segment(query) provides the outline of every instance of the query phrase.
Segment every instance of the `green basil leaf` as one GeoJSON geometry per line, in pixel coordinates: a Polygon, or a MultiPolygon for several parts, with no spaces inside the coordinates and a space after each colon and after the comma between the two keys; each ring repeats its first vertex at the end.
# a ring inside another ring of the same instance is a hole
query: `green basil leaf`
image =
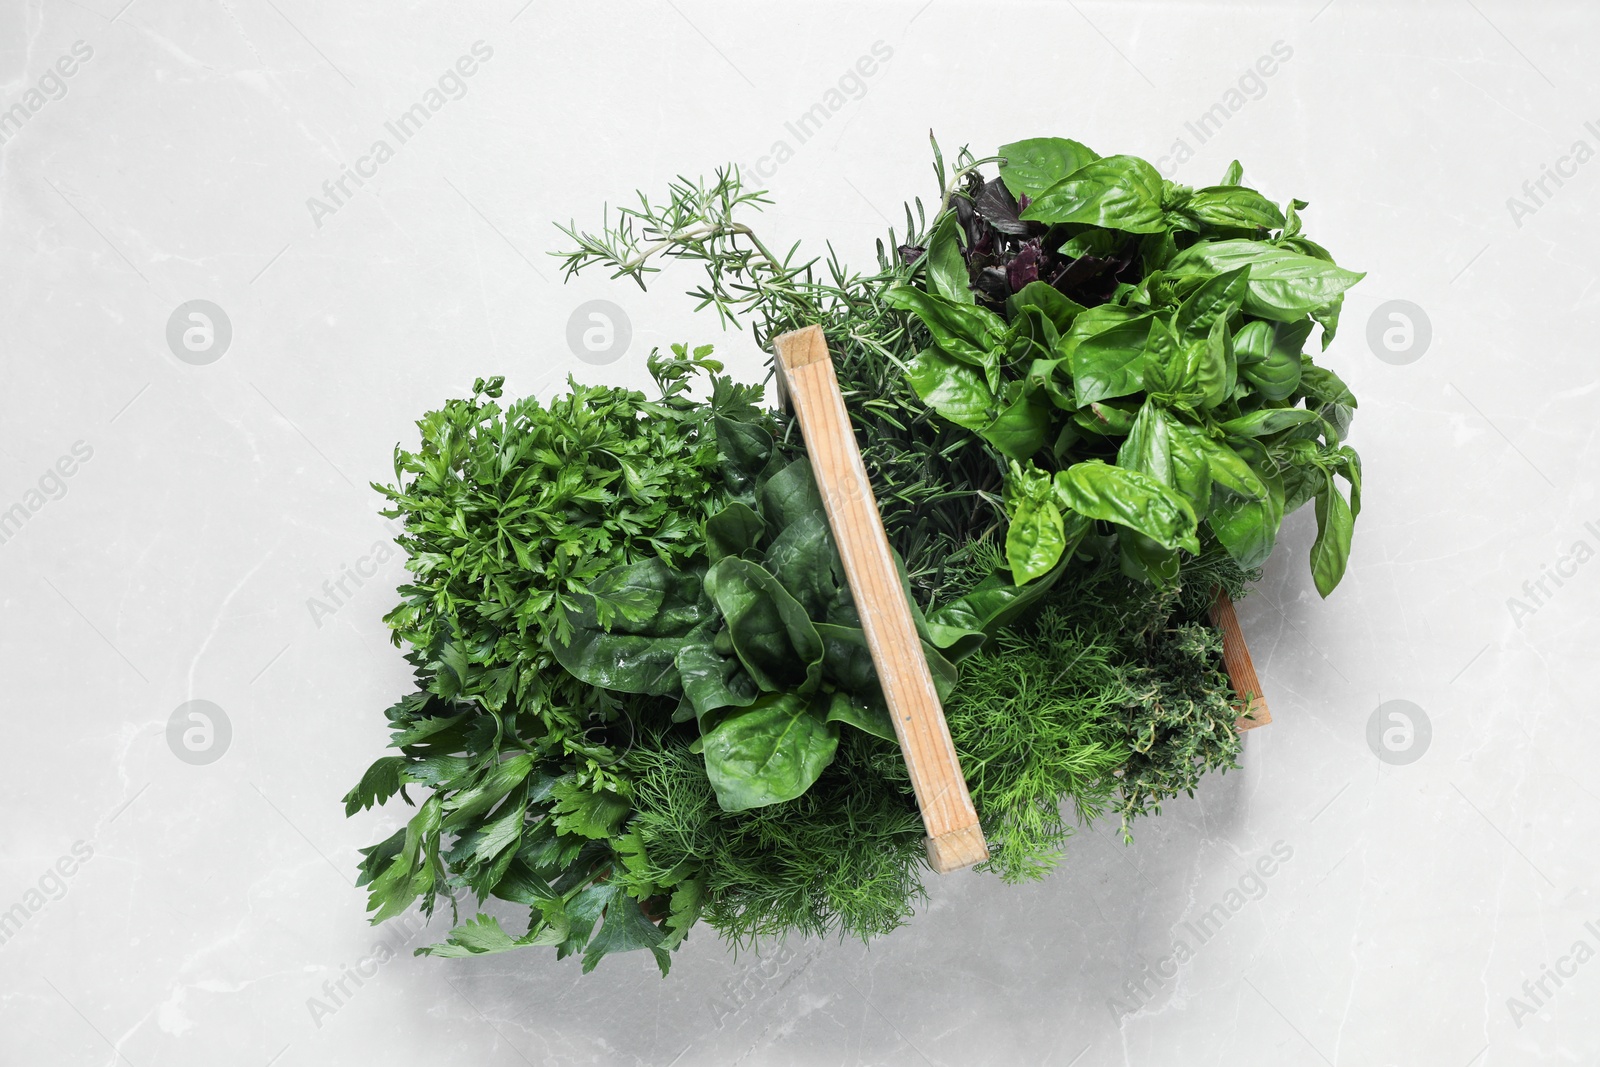
{"type": "Polygon", "coordinates": [[[1224,185],[1196,189],[1184,207],[1184,211],[1200,222],[1213,227],[1279,229],[1285,225],[1284,216],[1277,206],[1254,190],[1237,186],[1224,185]]]}
{"type": "Polygon", "coordinates": [[[1008,309],[1014,317],[1022,308],[1036,307],[1054,326],[1059,333],[1065,333],[1071,326],[1075,318],[1084,311],[1084,307],[1063,294],[1048,283],[1041,281],[1032,281],[1006,299],[1008,309]]]}
{"type": "Polygon", "coordinates": [[[1307,395],[1322,403],[1344,405],[1353,409],[1357,407],[1357,400],[1348,387],[1336,373],[1329,369],[1316,366],[1308,357],[1301,357],[1302,370],[1300,384],[1300,389],[1307,395]]]}
{"type": "Polygon", "coordinates": [[[1199,553],[1195,516],[1189,504],[1175,490],[1145,473],[1113,466],[1098,460],[1088,460],[1056,473],[1054,480],[1056,499],[1060,506],[1090,518],[1126,526],[1152,539],[1167,549],[1182,548],[1194,553],[1199,553]]]}
{"type": "Polygon", "coordinates": [[[889,290],[884,296],[884,301],[892,307],[915,314],[928,330],[936,345],[952,358],[979,367],[990,367],[995,361],[994,350],[1003,342],[1007,327],[1003,319],[984,308],[956,302],[939,295],[927,293],[910,286],[899,286],[889,290]]]}
{"type": "Polygon", "coordinates": [[[1050,405],[1035,392],[1025,391],[1023,395],[1004,408],[980,430],[980,435],[1006,457],[1020,461],[1027,460],[1041,450],[1047,441],[1050,427],[1050,405]]]}
{"type": "Polygon", "coordinates": [[[1343,303],[1343,293],[1325,306],[1310,311],[1311,316],[1323,329],[1321,348],[1326,350],[1336,335],[1343,303]]]}
{"type": "Polygon", "coordinates": [[[1145,346],[1144,383],[1148,391],[1182,399],[1184,403],[1212,409],[1226,401],[1236,381],[1237,370],[1226,317],[1213,319],[1209,334],[1204,338],[1180,340],[1167,324],[1158,317],[1151,320],[1145,346]]]}
{"type": "Polygon", "coordinates": [[[1238,363],[1242,367],[1266,361],[1280,353],[1291,356],[1298,363],[1301,357],[1304,343],[1314,326],[1312,319],[1305,318],[1292,323],[1253,321],[1245,324],[1234,336],[1234,346],[1238,363]]]}
{"type": "Polygon", "coordinates": [[[1156,541],[1128,527],[1118,527],[1119,562],[1123,573],[1134,579],[1164,588],[1174,587],[1180,572],[1180,561],[1176,550],[1167,548],[1156,541]]]}
{"type": "Polygon", "coordinates": [[[1053,406],[1061,410],[1074,411],[1077,407],[1063,359],[1036,359],[1031,364],[1026,378],[1032,388],[1043,393],[1053,406]]]}
{"type": "Polygon", "coordinates": [[[788,801],[803,794],[833,760],[838,741],[837,727],[814,712],[809,700],[791,693],[767,693],[752,705],[729,716],[701,739],[707,774],[722,810],[739,811],[788,801]]]}
{"type": "Polygon", "coordinates": [[[1187,445],[1206,459],[1213,482],[1250,499],[1263,499],[1268,491],[1257,472],[1229,445],[1210,436],[1203,431],[1181,423],[1174,423],[1174,433],[1184,439],[1187,445]]]}
{"type": "Polygon", "coordinates": [[[1066,241],[1058,250],[1061,255],[1074,259],[1089,256],[1099,258],[1110,258],[1127,238],[1124,234],[1102,228],[1091,228],[1075,234],[1066,241]]]}
{"type": "Polygon", "coordinates": [[[1005,545],[1006,557],[1014,579],[1019,585],[1023,585],[1049,572],[1060,559],[1066,546],[1065,530],[1062,517],[1056,503],[1048,496],[1039,497],[1031,495],[1019,500],[1010,516],[1005,545]]]}
{"type": "Polygon", "coordinates": [[[1249,265],[1219,275],[1204,282],[1181,303],[1176,314],[1174,324],[1179,337],[1186,340],[1204,339],[1209,337],[1215,323],[1220,320],[1225,323],[1238,313],[1248,285],[1249,265]]]}
{"type": "Polygon", "coordinates": [[[1208,277],[1249,266],[1249,279],[1242,307],[1246,313],[1274,321],[1291,322],[1325,307],[1366,275],[1349,271],[1328,262],[1260,241],[1233,239],[1218,241],[1202,241],[1178,253],[1166,268],[1173,277],[1208,277]]]}
{"type": "Polygon", "coordinates": [[[970,286],[968,271],[958,240],[958,220],[954,211],[947,211],[933,229],[927,247],[927,274],[929,291],[957,303],[974,304],[975,298],[970,286]]]}
{"type": "Polygon", "coordinates": [[[1319,421],[1320,417],[1315,412],[1296,407],[1292,408],[1266,408],[1220,423],[1218,427],[1231,436],[1257,438],[1272,435],[1284,430],[1319,421]]]}
{"type": "Polygon", "coordinates": [[[1311,568],[1317,591],[1325,599],[1339,583],[1346,569],[1352,539],[1354,518],[1350,506],[1334,484],[1331,476],[1325,476],[1323,488],[1316,496],[1317,535],[1310,552],[1311,568]]]}
{"type": "Polygon", "coordinates": [[[1300,385],[1302,360],[1301,349],[1314,324],[1308,318],[1290,324],[1259,322],[1248,323],[1234,336],[1234,349],[1239,375],[1256,388],[1263,398],[1270,401],[1282,401],[1293,395],[1300,385]]]}
{"type": "Polygon", "coordinates": [[[1310,462],[1302,463],[1292,462],[1280,472],[1285,492],[1284,515],[1291,514],[1313,498],[1321,490],[1325,477],[1325,473],[1320,466],[1310,462]]]}
{"type": "Polygon", "coordinates": [[[1078,223],[1135,233],[1153,233],[1166,227],[1162,207],[1163,182],[1155,168],[1145,161],[1131,156],[1109,156],[1088,163],[1040,193],[1019,216],[1024,220],[1053,224],[1078,223]]]}
{"type": "Polygon", "coordinates": [[[1266,489],[1265,495],[1259,498],[1246,497],[1220,485],[1214,488],[1212,510],[1206,521],[1219,541],[1238,565],[1246,570],[1261,566],[1271,554],[1284,513],[1284,486],[1275,461],[1258,441],[1251,439],[1236,439],[1233,448],[1249,465],[1266,489]]]}
{"type": "Polygon", "coordinates": [[[1138,409],[1121,406],[1108,402],[1094,402],[1072,413],[1074,423],[1084,431],[1107,437],[1121,437],[1131,432],[1136,419],[1138,409]]]}
{"type": "Polygon", "coordinates": [[[1049,574],[1023,585],[1003,582],[998,573],[991,574],[969,593],[928,613],[927,624],[931,641],[950,658],[960,660],[980,648],[985,641],[1013,622],[1034,605],[1052,588],[1067,569],[1072,553],[1088,531],[1091,523],[1081,515],[1064,516],[1066,528],[1066,545],[1059,563],[1049,574]]]}
{"type": "Polygon", "coordinates": [[[1350,500],[1352,519],[1359,517],[1361,506],[1361,463],[1359,455],[1350,446],[1342,446],[1336,451],[1339,458],[1339,471],[1351,485],[1350,500]]]}
{"type": "Polygon", "coordinates": [[[1101,305],[1078,316],[1058,347],[1072,373],[1075,397],[1079,406],[1105,399],[1128,395],[1143,388],[1143,366],[1152,317],[1112,305],[1101,305]]]}
{"type": "Polygon", "coordinates": [[[1147,402],[1140,410],[1127,437],[1118,450],[1117,467],[1142,472],[1171,487],[1188,502],[1197,519],[1205,517],[1210,507],[1212,478],[1205,453],[1195,447],[1193,436],[1170,414],[1154,402],[1147,402]]]}
{"type": "Polygon", "coordinates": [[[1214,492],[1212,510],[1205,520],[1220,543],[1239,566],[1247,570],[1262,566],[1271,554],[1282,518],[1283,499],[1281,481],[1262,499],[1250,499],[1220,487],[1214,492]]]}
{"type": "Polygon", "coordinates": [[[1005,159],[997,168],[1003,183],[1014,196],[1035,198],[1048,188],[1087,164],[1100,158],[1098,154],[1078,142],[1062,138],[1034,138],[1000,146],[997,154],[1005,159]]]}
{"type": "Polygon", "coordinates": [[[975,431],[987,426],[995,416],[997,403],[982,371],[969,364],[954,360],[935,347],[921,350],[908,367],[907,380],[920,398],[941,416],[956,425],[975,431]]]}

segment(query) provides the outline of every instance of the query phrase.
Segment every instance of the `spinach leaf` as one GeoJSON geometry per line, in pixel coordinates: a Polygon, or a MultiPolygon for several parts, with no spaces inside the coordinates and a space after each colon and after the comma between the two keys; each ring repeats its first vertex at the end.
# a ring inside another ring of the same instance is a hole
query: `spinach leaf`
{"type": "Polygon", "coordinates": [[[730,715],[702,738],[707,774],[720,806],[724,811],[740,811],[791,800],[805,792],[832,761],[838,744],[838,727],[814,711],[811,701],[793,693],[766,693],[749,707],[730,715]]]}
{"type": "Polygon", "coordinates": [[[761,426],[717,415],[713,420],[716,442],[724,478],[730,490],[737,495],[747,493],[766,467],[772,455],[773,443],[771,434],[761,426]]]}
{"type": "Polygon", "coordinates": [[[780,532],[766,552],[766,567],[799,603],[809,618],[822,620],[836,604],[849,596],[836,546],[824,512],[820,509],[801,515],[780,532]]]}
{"type": "Polygon", "coordinates": [[[726,708],[748,707],[760,694],[760,687],[738,658],[724,653],[716,647],[715,634],[716,621],[709,621],[696,628],[679,651],[675,661],[685,698],[692,708],[702,733],[714,725],[714,713],[726,708]]]}
{"type": "Polygon", "coordinates": [[[840,722],[887,741],[897,743],[892,720],[886,705],[879,701],[875,702],[841,691],[833,693],[826,717],[827,723],[840,722]]]}
{"type": "Polygon", "coordinates": [[[780,530],[803,519],[809,515],[823,510],[823,503],[809,459],[800,458],[783,467],[761,484],[758,496],[763,518],[773,530],[780,530]]]}
{"type": "Polygon", "coordinates": [[[705,577],[704,590],[724,617],[733,650],[749,674],[763,690],[809,694],[819,685],[823,650],[822,641],[805,610],[772,574],[757,563],[729,556],[712,565],[705,577]]]}
{"type": "Polygon", "coordinates": [[[705,521],[707,556],[713,562],[725,556],[737,556],[756,549],[766,526],[759,515],[748,505],[735,501],[705,521]]]}
{"type": "Polygon", "coordinates": [[[674,660],[691,630],[705,618],[707,609],[698,574],[674,572],[658,559],[650,559],[607,571],[591,583],[588,591],[571,597],[578,610],[569,613],[570,638],[564,641],[552,633],[547,640],[550,652],[566,671],[586,683],[621,692],[662,695],[675,691],[680,685],[674,660]]]}

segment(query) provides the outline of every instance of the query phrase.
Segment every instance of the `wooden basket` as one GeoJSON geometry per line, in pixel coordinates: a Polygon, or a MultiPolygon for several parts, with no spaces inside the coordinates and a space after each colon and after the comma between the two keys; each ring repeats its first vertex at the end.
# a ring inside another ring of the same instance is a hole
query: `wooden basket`
{"type": "MultiPolygon", "coordinates": [[[[797,418],[862,625],[927,832],[927,855],[934,870],[943,873],[984,861],[988,852],[898,574],[822,330],[814,325],[775,337],[774,353],[780,389],[797,418]]],[[[1241,696],[1237,729],[1249,729],[1271,721],[1231,600],[1218,588],[1210,613],[1212,622],[1222,629],[1225,667],[1235,692],[1241,696]]]]}

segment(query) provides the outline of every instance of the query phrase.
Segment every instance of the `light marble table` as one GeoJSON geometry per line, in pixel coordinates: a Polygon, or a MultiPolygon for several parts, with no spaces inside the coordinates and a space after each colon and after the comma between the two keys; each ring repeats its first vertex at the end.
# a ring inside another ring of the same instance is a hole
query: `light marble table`
{"type": "Polygon", "coordinates": [[[1595,783],[1600,363],[1595,356],[1600,14],[1577,3],[1154,3],[548,4],[509,0],[368,5],[300,0],[7,0],[0,8],[0,499],[5,831],[0,856],[0,1061],[7,1065],[962,1064],[1483,1067],[1600,1063],[1600,786],[1595,783]],[[1292,518],[1259,592],[1240,607],[1277,721],[1249,735],[1243,766],[1141,827],[1130,849],[1104,828],[1078,836],[1062,872],[1021,889],[966,872],[941,878],[910,927],[873,945],[795,943],[736,958],[706,932],[693,936],[664,982],[641,955],[607,959],[591,977],[541,951],[458,962],[410,956],[435,930],[366,927],[352,851],[396,825],[396,809],[345,820],[338,799],[385,741],[381,712],[409,677],[380,620],[401,574],[372,490],[422,411],[498,372],[513,395],[556,392],[566,378],[643,384],[643,353],[674,340],[717,341],[737,375],[759,377],[763,356],[682,298],[695,272],[670,272],[647,294],[597,278],[560,285],[553,222],[596,223],[601,205],[731,159],[767,175],[772,233],[862,262],[904,198],[931,195],[926,130],[950,149],[1053,133],[1158,160],[1172,179],[1203,186],[1238,156],[1259,189],[1309,200],[1307,230],[1368,277],[1351,295],[1329,360],[1362,399],[1353,439],[1366,459],[1366,502],[1346,583],[1321,603],[1307,575],[1311,509],[1292,518]],[[626,349],[607,362],[568,344],[569,322],[588,300],[613,300],[632,324],[626,349]],[[191,701],[209,701],[212,736],[182,736],[191,701]]]}

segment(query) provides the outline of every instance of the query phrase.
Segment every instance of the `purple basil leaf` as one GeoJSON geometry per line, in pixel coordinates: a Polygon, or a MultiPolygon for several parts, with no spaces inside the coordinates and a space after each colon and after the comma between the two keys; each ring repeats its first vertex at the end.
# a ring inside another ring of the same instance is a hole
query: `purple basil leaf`
{"type": "Polygon", "coordinates": [[[1027,242],[1007,266],[1006,271],[1008,284],[1012,293],[1018,291],[1031,282],[1039,279],[1040,253],[1040,242],[1036,239],[1027,242]]]}
{"type": "Polygon", "coordinates": [[[1029,224],[1020,220],[1017,202],[1000,178],[995,178],[982,186],[975,197],[974,208],[994,229],[1001,233],[1016,236],[1026,235],[1029,231],[1029,224]]]}

